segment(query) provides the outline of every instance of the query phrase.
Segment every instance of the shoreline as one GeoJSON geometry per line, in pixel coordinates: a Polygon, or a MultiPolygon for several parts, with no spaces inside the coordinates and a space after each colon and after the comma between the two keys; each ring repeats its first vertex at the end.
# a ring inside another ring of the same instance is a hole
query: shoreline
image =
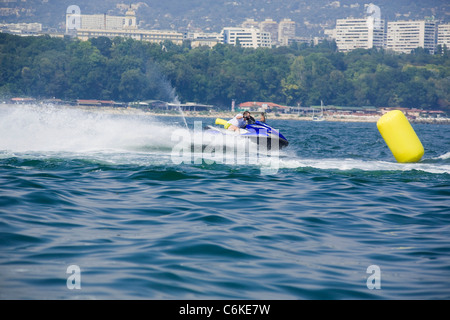
{"type": "MultiPolygon", "coordinates": [[[[234,117],[237,112],[226,111],[218,112],[207,112],[185,111],[179,113],[169,112],[156,112],[130,107],[105,107],[83,106],[64,105],[42,104],[0,104],[0,107],[4,106],[21,108],[23,106],[51,106],[57,109],[77,109],[92,112],[96,112],[113,114],[134,115],[145,115],[167,117],[179,117],[181,116],[195,118],[215,118],[230,119],[234,117]]],[[[376,123],[381,116],[381,115],[366,116],[360,115],[334,115],[332,116],[324,116],[324,121],[316,121],[319,122],[357,122],[376,123]]],[[[313,121],[312,117],[308,116],[302,116],[295,114],[273,114],[269,113],[267,117],[267,121],[275,120],[313,121]]],[[[450,125],[450,118],[417,118],[415,119],[408,119],[411,123],[426,124],[435,124],[450,125]]]]}
{"type": "MultiPolygon", "coordinates": [[[[323,122],[355,122],[376,123],[382,115],[372,116],[346,115],[335,115],[333,116],[324,116],[323,122]]],[[[190,111],[183,111],[183,115],[186,117],[197,118],[215,118],[230,119],[234,117],[237,112],[212,112],[206,113],[190,111]]],[[[314,121],[312,117],[308,116],[300,116],[296,114],[279,114],[275,115],[270,113],[266,118],[268,121],[273,120],[284,120],[307,121],[314,121]]],[[[412,123],[435,124],[450,124],[450,118],[421,118],[417,119],[407,119],[412,123]]],[[[126,108],[129,112],[136,114],[142,113],[147,115],[169,117],[180,117],[182,113],[161,113],[142,110],[134,108],[126,108]]],[[[110,111],[115,112],[117,108],[110,108],[110,111]]],[[[120,113],[126,113],[125,111],[120,113]]]]}

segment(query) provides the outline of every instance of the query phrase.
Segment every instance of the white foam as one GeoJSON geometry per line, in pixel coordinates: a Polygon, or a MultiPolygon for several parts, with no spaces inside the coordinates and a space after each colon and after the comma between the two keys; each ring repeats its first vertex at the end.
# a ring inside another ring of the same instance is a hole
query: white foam
{"type": "Polygon", "coordinates": [[[450,152],[448,152],[444,154],[436,158],[438,159],[445,160],[450,159],[450,152]]]}
{"type": "Polygon", "coordinates": [[[450,165],[445,165],[433,163],[400,163],[384,161],[368,160],[369,161],[354,159],[302,159],[297,158],[293,159],[280,159],[279,168],[289,168],[293,169],[302,168],[311,168],[327,170],[335,170],[346,171],[351,170],[374,171],[407,171],[416,170],[426,172],[439,174],[450,173],[450,165]]]}
{"type": "Polygon", "coordinates": [[[11,152],[46,151],[59,152],[84,152],[104,150],[127,150],[149,146],[153,148],[170,148],[173,144],[170,139],[170,133],[174,130],[173,126],[160,123],[154,119],[144,116],[115,115],[102,112],[90,112],[78,109],[62,108],[55,106],[17,106],[0,109],[0,150],[11,152]]]}

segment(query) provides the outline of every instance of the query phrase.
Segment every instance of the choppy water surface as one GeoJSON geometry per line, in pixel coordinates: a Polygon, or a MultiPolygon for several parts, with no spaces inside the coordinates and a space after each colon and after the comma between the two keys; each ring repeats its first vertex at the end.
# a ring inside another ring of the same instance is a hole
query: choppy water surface
{"type": "Polygon", "coordinates": [[[415,164],[397,164],[373,123],[311,122],[269,119],[268,123],[280,129],[290,142],[289,147],[281,151],[274,167],[270,157],[252,154],[223,161],[195,153],[191,161],[177,162],[172,153],[178,142],[174,133],[183,130],[194,137],[195,121],[202,121],[202,125],[213,124],[214,118],[188,118],[189,132],[180,118],[105,114],[47,106],[1,106],[0,114],[0,298],[7,299],[450,299],[450,127],[437,125],[413,125],[426,150],[423,160],[415,164]],[[72,265],[80,267],[80,279],[81,289],[69,289],[67,268],[72,265]],[[369,290],[367,268],[374,265],[379,268],[380,289],[369,290]]]}

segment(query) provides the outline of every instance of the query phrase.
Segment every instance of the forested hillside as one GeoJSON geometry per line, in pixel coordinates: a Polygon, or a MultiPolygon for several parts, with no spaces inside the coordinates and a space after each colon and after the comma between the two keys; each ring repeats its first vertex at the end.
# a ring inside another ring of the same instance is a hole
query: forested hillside
{"type": "Polygon", "coordinates": [[[120,38],[113,39],[99,38],[83,41],[45,37],[21,37],[0,33],[0,99],[15,96],[29,96],[38,98],[83,99],[110,99],[123,102],[153,99],[172,101],[176,95],[182,103],[188,101],[211,104],[221,107],[230,105],[232,98],[238,102],[249,101],[269,101],[281,104],[307,106],[319,104],[322,99],[326,105],[437,108],[450,109],[450,56],[448,52],[443,55],[430,55],[419,49],[413,54],[399,55],[377,50],[356,50],[346,54],[337,52],[334,42],[326,42],[314,47],[304,45],[271,49],[247,49],[226,45],[218,45],[213,48],[190,48],[188,43],[178,46],[171,43],[155,44],[120,38]]]}

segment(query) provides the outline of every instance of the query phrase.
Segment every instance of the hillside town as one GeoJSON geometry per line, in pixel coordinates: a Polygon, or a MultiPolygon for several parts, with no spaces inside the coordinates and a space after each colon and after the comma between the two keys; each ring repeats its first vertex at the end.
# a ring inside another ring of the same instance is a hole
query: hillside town
{"type": "Polygon", "coordinates": [[[130,5],[124,16],[116,16],[105,14],[83,14],[78,6],[72,5],[66,9],[65,32],[59,32],[53,28],[46,28],[40,22],[28,23],[6,23],[0,24],[0,31],[25,36],[36,36],[46,34],[55,37],[72,37],[84,40],[96,37],[124,37],[144,41],[160,43],[164,41],[170,41],[179,45],[186,41],[190,42],[191,47],[207,46],[212,47],[219,43],[237,45],[250,48],[287,46],[296,43],[314,45],[325,40],[335,41],[339,51],[346,52],[358,49],[382,48],[397,53],[411,53],[414,49],[422,48],[431,54],[438,53],[450,47],[450,23],[441,22],[432,17],[426,17],[420,20],[405,20],[387,21],[382,19],[377,6],[371,4],[365,7],[364,18],[356,18],[350,17],[337,19],[333,29],[323,29],[323,37],[301,37],[296,35],[296,22],[288,18],[277,21],[269,17],[261,22],[249,17],[239,25],[225,27],[219,32],[204,32],[200,30],[179,32],[175,30],[154,30],[140,29],[135,9],[130,5]]]}

